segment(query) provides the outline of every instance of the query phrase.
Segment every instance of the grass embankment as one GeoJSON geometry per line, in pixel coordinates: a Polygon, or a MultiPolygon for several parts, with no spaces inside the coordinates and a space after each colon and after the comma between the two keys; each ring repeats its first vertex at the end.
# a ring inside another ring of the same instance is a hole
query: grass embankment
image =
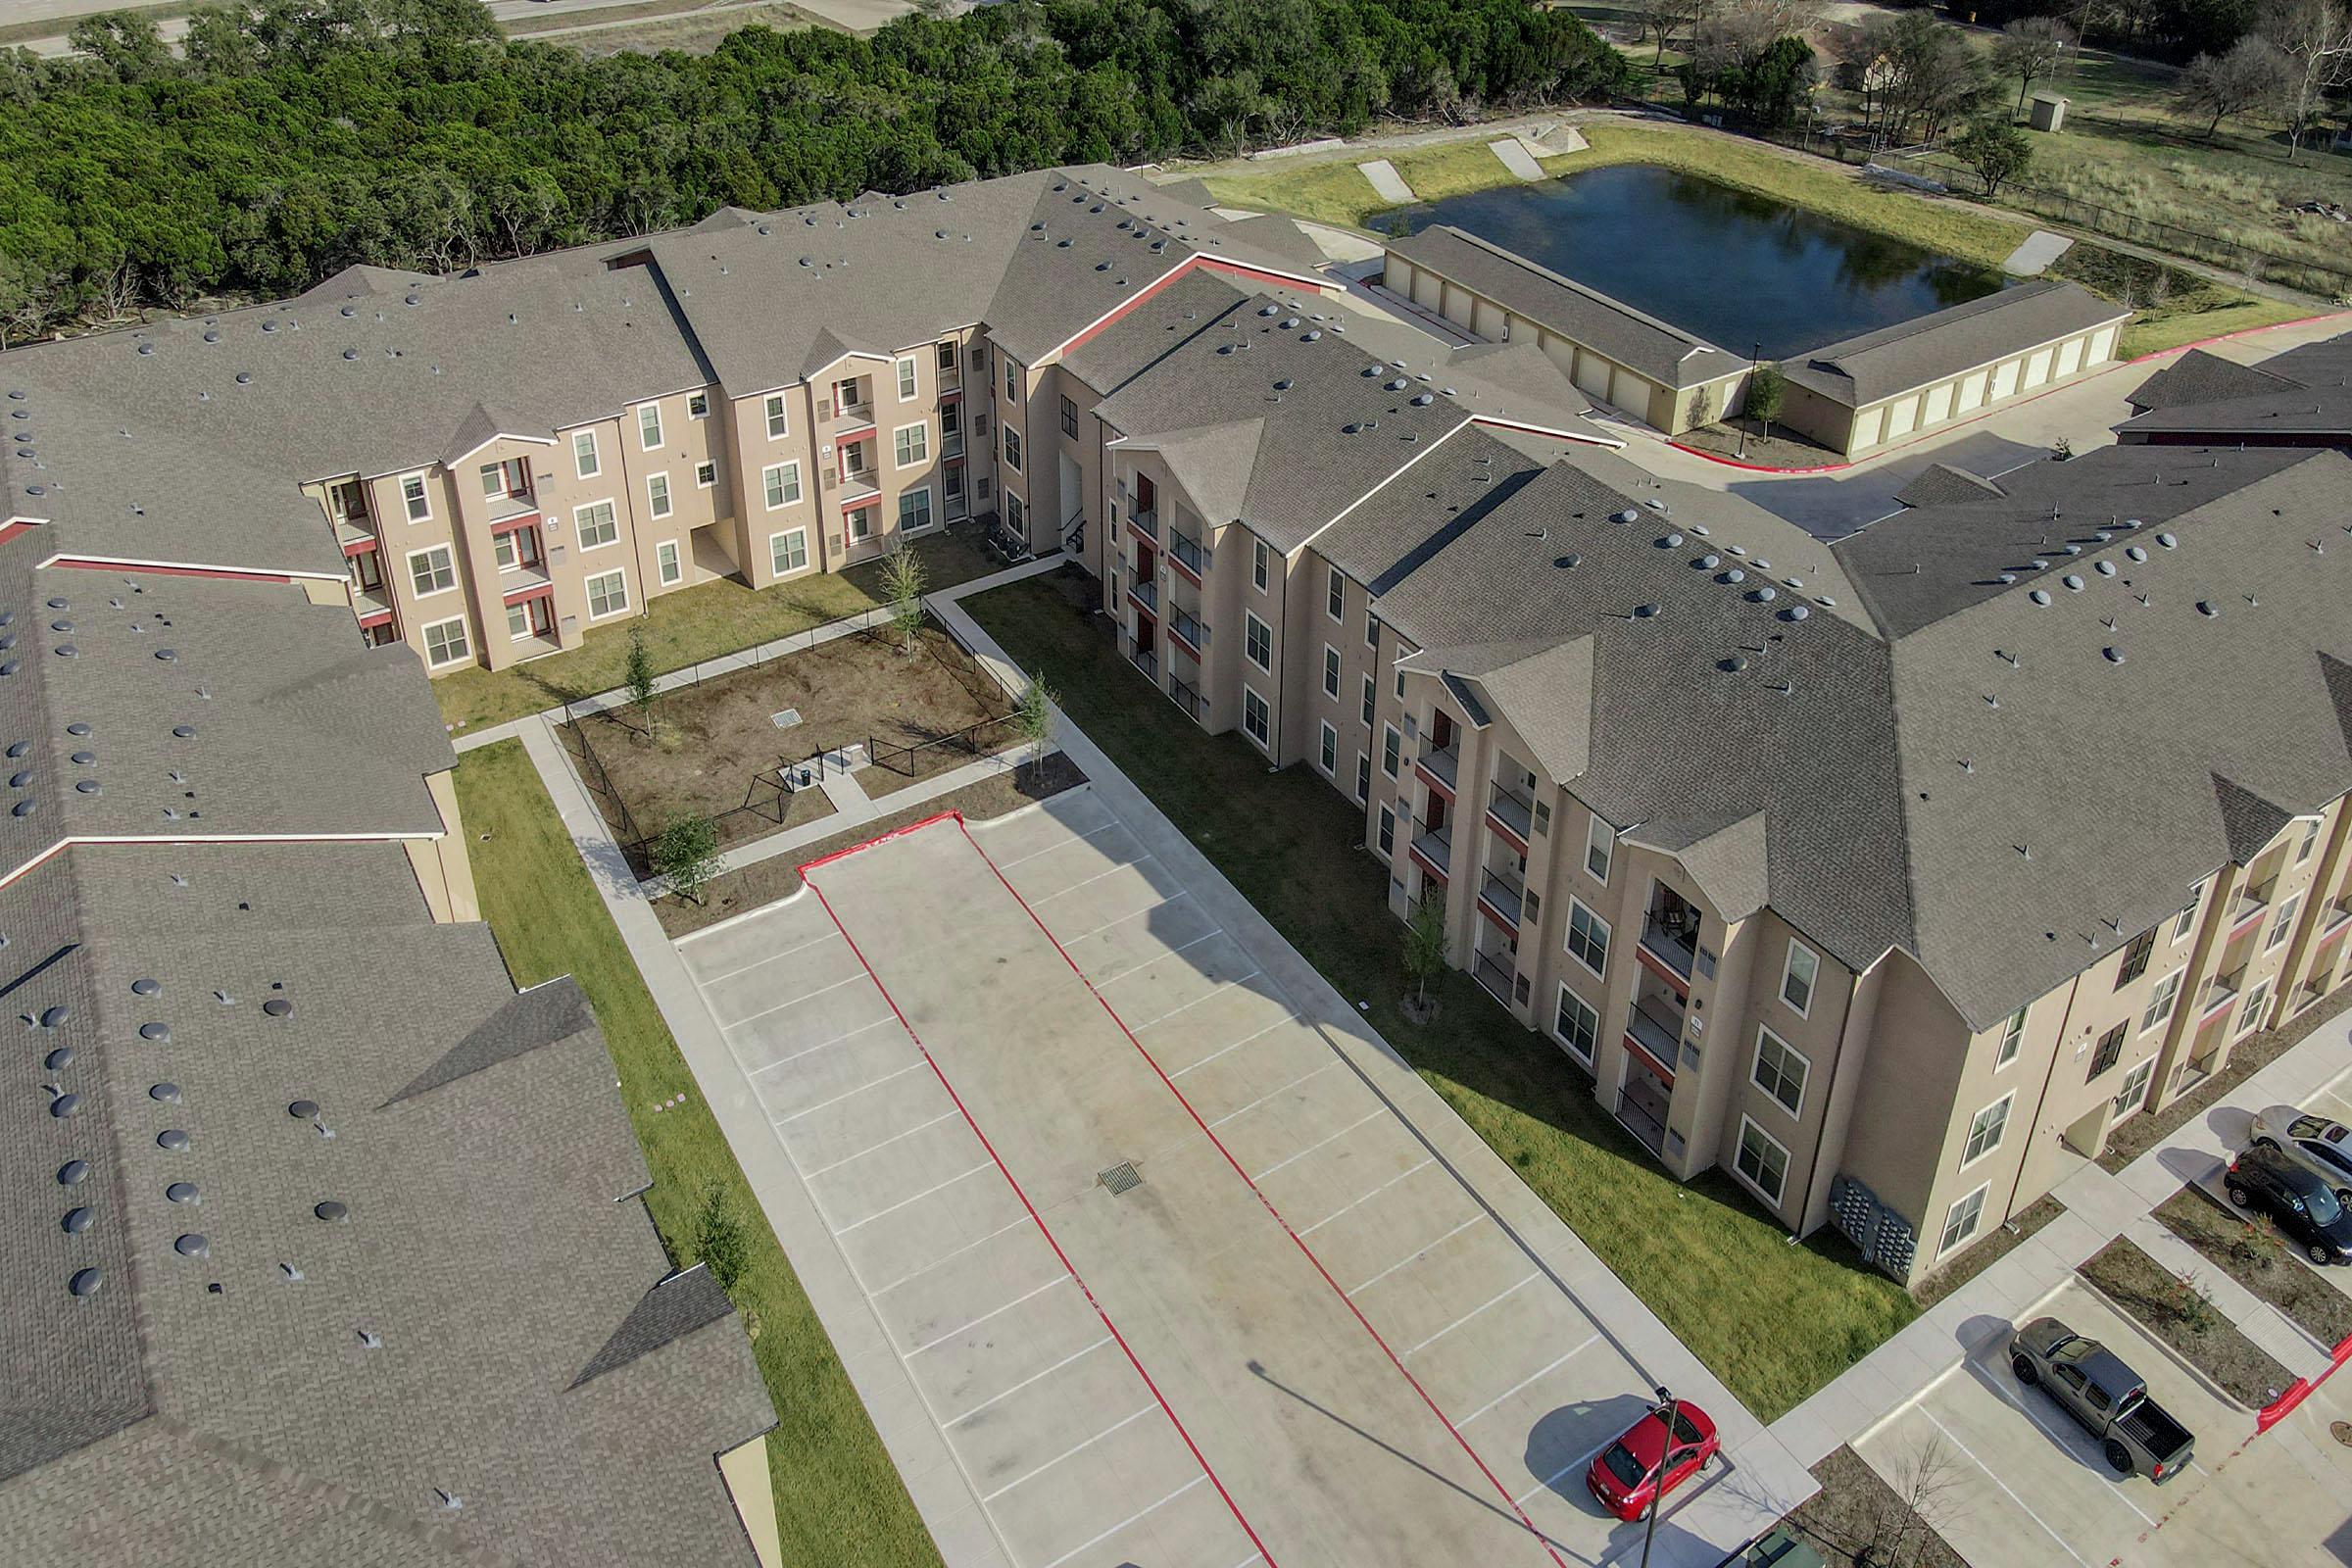
{"type": "Polygon", "coordinates": [[[1782,1414],[1915,1316],[1919,1308],[1895,1283],[1864,1268],[1831,1232],[1796,1245],[1721,1172],[1685,1186],[1667,1176],[1592,1097],[1592,1082],[1556,1048],[1523,1028],[1461,972],[1449,970],[1437,988],[1442,1007],[1430,1026],[1410,1024],[1396,1004],[1409,989],[1400,960],[1399,927],[1386,906],[1386,869],[1361,850],[1362,818],[1303,766],[1268,774],[1263,757],[1235,736],[1204,737],[1169,704],[1156,702],[1053,578],[1039,578],[994,590],[964,605],[1025,669],[1046,677],[1073,721],[1111,757],[1234,885],[1348,999],[1369,1003],[1368,1020],[1750,1409],[1765,1421],[1782,1414]]]}
{"type": "MultiPolygon", "coordinates": [[[[497,671],[471,667],[435,680],[434,688],[445,722],[469,728],[501,723],[569,701],[615,689],[623,683],[630,626],[642,627],[656,672],[664,673],[802,631],[885,603],[880,561],[870,561],[842,572],[819,572],[760,591],[729,577],[653,598],[640,617],[588,632],[581,647],[497,671]]],[[[944,589],[985,574],[1004,564],[986,551],[979,524],[964,523],[916,541],[930,590],[944,589]]]]}
{"type": "Polygon", "coordinates": [[[518,986],[570,973],[584,989],[602,1028],[653,1182],[645,1200],[674,1260],[690,1261],[701,1197],[708,1183],[719,1182],[751,1241],[749,1265],[733,1292],[781,1422],[768,1438],[767,1450],[785,1561],[879,1568],[937,1568],[939,1555],[624,946],[519,742],[509,741],[468,753],[457,771],[458,790],[485,915],[518,986]],[[682,1093],[685,1101],[660,1112],[654,1107],[682,1093]]]}

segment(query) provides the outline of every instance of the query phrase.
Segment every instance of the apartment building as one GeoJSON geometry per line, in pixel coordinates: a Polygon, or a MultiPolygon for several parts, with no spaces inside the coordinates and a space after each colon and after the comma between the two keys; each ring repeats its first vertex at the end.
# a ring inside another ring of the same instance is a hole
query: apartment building
{"type": "Polygon", "coordinates": [[[2347,377],[2352,374],[2352,338],[2339,337],[2298,347],[2248,367],[2204,349],[2189,349],[2128,395],[2136,414],[2116,428],[2119,441],[2126,444],[2352,447],[2352,399],[2346,396],[2347,377]]]}

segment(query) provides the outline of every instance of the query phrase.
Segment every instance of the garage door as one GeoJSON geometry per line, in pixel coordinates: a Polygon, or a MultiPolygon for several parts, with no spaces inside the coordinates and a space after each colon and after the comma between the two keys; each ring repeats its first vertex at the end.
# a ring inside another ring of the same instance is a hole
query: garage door
{"type": "Polygon", "coordinates": [[[1923,424],[1930,426],[1939,423],[1949,416],[1951,409],[1952,388],[1948,383],[1931,389],[1927,394],[1923,424]]]}
{"type": "Polygon", "coordinates": [[[1603,402],[1610,402],[1611,378],[1611,364],[1597,355],[1583,353],[1578,356],[1578,362],[1574,377],[1576,385],[1590,396],[1603,402]]]}
{"type": "Polygon", "coordinates": [[[2024,386],[2028,389],[2038,387],[2050,380],[2051,350],[2044,349],[2036,352],[2028,359],[2025,371],[2024,386]]]}
{"type": "Polygon", "coordinates": [[[1565,375],[1573,375],[1576,353],[1573,341],[1546,333],[1542,335],[1541,344],[1543,351],[1561,371],[1565,375]]]}
{"type": "Polygon", "coordinates": [[[1508,338],[1505,313],[1490,300],[1478,299],[1475,303],[1473,331],[1479,336],[1491,342],[1499,342],[1508,338]]]}
{"type": "Polygon", "coordinates": [[[2113,354],[2116,334],[2114,326],[2100,327],[2092,334],[2085,362],[2093,366],[2106,362],[2113,354]]]}
{"type": "Polygon", "coordinates": [[[1988,376],[1987,372],[1978,371],[1964,378],[1960,384],[1958,396],[1958,412],[1964,416],[1981,407],[1984,401],[1988,376]]]}
{"type": "Polygon", "coordinates": [[[1886,439],[1893,440],[1904,436],[1914,428],[1918,411],[1918,401],[1916,397],[1908,397],[1886,405],[1886,439]]]}
{"type": "Polygon", "coordinates": [[[2080,339],[2071,339],[2061,345],[2058,351],[2057,373],[2061,377],[2073,374],[2082,367],[2083,341],[2080,339]]]}
{"type": "Polygon", "coordinates": [[[1860,413],[1856,416],[1847,449],[1848,455],[1859,453],[1877,445],[1880,440],[1883,421],[1883,411],[1875,408],[1860,413]]]}
{"type": "Polygon", "coordinates": [[[1416,271],[1413,277],[1411,297],[1415,304],[1427,310],[1437,311],[1442,307],[1444,287],[1443,280],[1434,274],[1416,271]]]}
{"type": "Polygon", "coordinates": [[[1996,368],[1992,375],[1991,398],[1996,402],[2012,395],[2018,388],[2019,362],[2010,362],[1996,368]]]}

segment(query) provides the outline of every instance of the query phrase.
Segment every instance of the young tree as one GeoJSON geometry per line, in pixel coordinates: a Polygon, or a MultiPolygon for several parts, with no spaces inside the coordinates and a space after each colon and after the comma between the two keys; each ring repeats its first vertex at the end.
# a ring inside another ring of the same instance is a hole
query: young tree
{"type": "Polygon", "coordinates": [[[695,1244],[697,1255],[723,1290],[731,1293],[749,1263],[749,1242],[742,1226],[733,1213],[724,1186],[714,1179],[706,1185],[696,1229],[695,1244]]]}
{"type": "Polygon", "coordinates": [[[630,640],[624,669],[624,683],[632,706],[636,709],[649,740],[655,737],[656,725],[657,678],[643,633],[642,621],[630,626],[630,640]]]}
{"type": "Polygon", "coordinates": [[[2275,97],[2276,110],[2288,128],[2290,164],[2296,160],[2304,136],[2326,115],[2329,94],[2352,78],[2352,19],[2332,0],[2265,0],[2256,16],[2255,33],[2270,43],[2282,58],[2275,97]]]}
{"type": "Polygon", "coordinates": [[[2240,117],[2278,97],[2283,77],[2283,61],[2275,47],[2263,38],[2250,36],[2242,38],[2224,55],[2198,54],[2183,71],[2175,99],[2180,113],[2208,119],[2205,137],[2212,140],[2222,120],[2240,117]]]}
{"type": "Polygon", "coordinates": [[[892,625],[902,638],[906,655],[913,655],[925,613],[922,598],[927,584],[926,571],[922,562],[910,543],[901,540],[886,557],[883,569],[883,585],[892,625]]]}
{"type": "Polygon", "coordinates": [[[1030,750],[1033,779],[1042,768],[1048,749],[1052,743],[1056,699],[1042,677],[1033,678],[1021,694],[1010,716],[1014,732],[1030,750]]]}
{"type": "Polygon", "coordinates": [[[1429,1006],[1428,985],[1442,974],[1449,960],[1449,945],[1443,895],[1427,892],[1413,907],[1404,927],[1402,956],[1408,977],[1414,982],[1413,1005],[1424,1014],[1429,1006]]]}
{"type": "Polygon", "coordinates": [[[1634,13],[1637,21],[1652,33],[1655,43],[1652,74],[1662,73],[1662,54],[1672,29],[1689,22],[1693,15],[1694,8],[1690,0],[1641,0],[1634,13]]]}
{"type": "Polygon", "coordinates": [[[716,825],[707,816],[697,814],[675,817],[656,838],[649,853],[653,872],[665,879],[672,894],[689,902],[700,904],[702,891],[721,871],[716,825]]]}
{"type": "Polygon", "coordinates": [[[2003,183],[2024,173],[2034,157],[2031,139],[2025,131],[2005,120],[1980,120],[1949,144],[1949,151],[1979,176],[1987,199],[1994,197],[2003,183]]]}
{"type": "Polygon", "coordinates": [[[2016,112],[2022,112],[2033,81],[2052,74],[2075,39],[2072,30],[2052,17],[2036,16],[2021,18],[2007,23],[1992,47],[1992,60],[2003,76],[2014,76],[2020,81],[2016,112]]]}
{"type": "Polygon", "coordinates": [[[1781,412],[1785,394],[1785,379],[1776,366],[1766,364],[1758,367],[1752,371],[1747,383],[1744,404],[1746,413],[1759,421],[1763,438],[1768,440],[1771,422],[1781,412]]]}

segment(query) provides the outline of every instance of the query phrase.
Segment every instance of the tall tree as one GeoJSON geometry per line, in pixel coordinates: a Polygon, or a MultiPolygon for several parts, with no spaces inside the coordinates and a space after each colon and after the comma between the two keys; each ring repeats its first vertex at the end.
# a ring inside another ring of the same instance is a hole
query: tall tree
{"type": "Polygon", "coordinates": [[[2288,162],[2295,161],[2306,133],[2326,113],[2329,95],[2352,77],[2352,18],[2332,0],[2264,0],[2256,19],[2256,32],[2283,57],[2273,101],[2288,131],[2288,162]]]}
{"type": "Polygon", "coordinates": [[[2007,23],[1993,45],[1992,56],[1996,68],[2004,77],[2014,76],[2020,84],[2015,112],[2022,112],[2033,82],[2052,74],[2076,39],[2073,31],[2064,24],[2051,17],[2026,17],[2007,23]]]}
{"type": "Polygon", "coordinates": [[[2182,72],[2175,102],[2180,113],[2207,119],[2206,139],[2213,139],[2223,119],[2237,118],[2278,98],[2284,79],[2284,61],[2274,46],[2261,37],[2242,38],[2222,57],[2199,53],[2182,72]]]}

